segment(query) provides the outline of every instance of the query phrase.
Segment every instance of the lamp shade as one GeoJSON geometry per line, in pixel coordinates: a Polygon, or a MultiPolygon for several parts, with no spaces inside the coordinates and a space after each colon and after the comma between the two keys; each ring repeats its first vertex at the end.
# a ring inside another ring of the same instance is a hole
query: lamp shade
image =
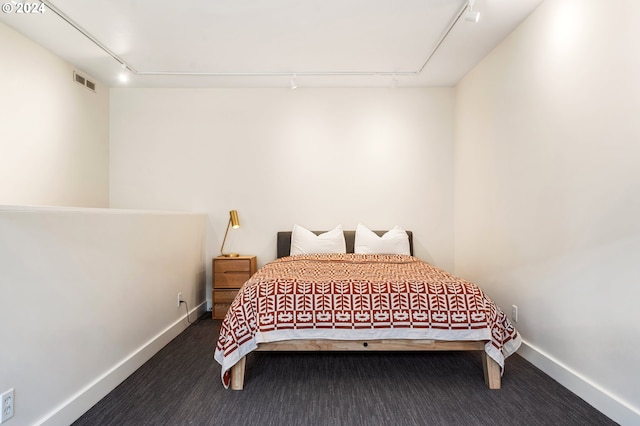
{"type": "Polygon", "coordinates": [[[238,214],[237,210],[231,210],[230,213],[230,219],[232,228],[236,229],[240,227],[239,219],[238,218],[238,214]]]}

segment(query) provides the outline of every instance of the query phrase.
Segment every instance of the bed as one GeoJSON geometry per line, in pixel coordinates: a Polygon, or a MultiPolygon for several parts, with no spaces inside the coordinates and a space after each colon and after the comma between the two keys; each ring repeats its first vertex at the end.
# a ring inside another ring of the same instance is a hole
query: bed
{"type": "MultiPolygon", "coordinates": [[[[225,387],[240,391],[244,386],[246,355],[254,351],[451,351],[465,350],[481,351],[485,384],[491,389],[500,389],[505,359],[517,350],[521,342],[520,336],[503,312],[477,286],[430,265],[413,256],[413,234],[407,230],[411,251],[410,255],[353,254],[355,231],[344,231],[347,254],[289,255],[291,232],[279,232],[277,236],[277,259],[263,267],[242,287],[223,321],[214,357],[221,365],[221,379],[225,387]]],[[[386,231],[373,231],[382,236],[386,231]]]]}

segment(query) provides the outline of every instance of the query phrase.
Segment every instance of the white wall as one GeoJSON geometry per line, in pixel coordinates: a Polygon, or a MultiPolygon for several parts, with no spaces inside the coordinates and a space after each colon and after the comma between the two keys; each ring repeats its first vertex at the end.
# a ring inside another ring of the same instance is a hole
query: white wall
{"type": "Polygon", "coordinates": [[[238,210],[242,228],[230,231],[226,251],[257,255],[261,265],[275,258],[276,231],[291,229],[295,223],[317,230],[328,229],[340,223],[347,229],[354,229],[359,222],[376,229],[388,229],[397,224],[415,232],[416,255],[446,269],[453,268],[453,218],[452,169],[454,89],[301,89],[293,91],[288,89],[112,89],[110,105],[110,183],[112,208],[182,209],[208,212],[208,258],[218,255],[231,208],[238,210]]]}
{"type": "MultiPolygon", "coordinates": [[[[14,426],[39,424],[68,425],[98,401],[187,326],[185,306],[177,308],[177,293],[181,291],[190,309],[202,312],[205,306],[204,215],[122,211],[102,209],[27,208],[0,206],[0,320],[2,334],[0,356],[0,381],[2,391],[15,388],[15,416],[9,423],[14,426]]],[[[192,311],[191,320],[199,314],[192,311]]]]}
{"type": "Polygon", "coordinates": [[[108,89],[98,82],[95,93],[73,81],[73,66],[16,32],[4,24],[0,24],[0,204],[45,205],[94,207],[108,207],[108,89]]]}
{"type": "Polygon", "coordinates": [[[502,307],[519,306],[520,320],[516,325],[527,342],[521,353],[617,421],[627,425],[640,423],[640,397],[637,380],[640,376],[640,326],[637,303],[640,298],[640,124],[640,57],[638,53],[640,1],[620,0],[614,3],[597,0],[547,0],[506,40],[476,67],[457,87],[455,166],[455,255],[456,273],[479,283],[502,307]]]}

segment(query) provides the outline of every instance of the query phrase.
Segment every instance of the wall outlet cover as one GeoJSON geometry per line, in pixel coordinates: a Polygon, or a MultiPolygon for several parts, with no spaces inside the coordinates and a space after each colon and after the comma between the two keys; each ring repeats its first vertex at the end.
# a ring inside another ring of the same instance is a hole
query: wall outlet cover
{"type": "Polygon", "coordinates": [[[10,389],[3,393],[0,397],[1,404],[0,419],[0,424],[3,423],[13,417],[14,413],[15,404],[14,393],[14,389],[10,389]]]}

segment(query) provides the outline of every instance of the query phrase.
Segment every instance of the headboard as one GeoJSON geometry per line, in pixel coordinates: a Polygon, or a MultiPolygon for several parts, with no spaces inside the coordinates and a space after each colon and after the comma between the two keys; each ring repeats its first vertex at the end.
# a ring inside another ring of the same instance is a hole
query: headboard
{"type": "MultiPolygon", "coordinates": [[[[291,240],[292,231],[282,231],[277,233],[277,258],[289,256],[290,252],[291,240]]],[[[345,239],[347,253],[354,253],[355,231],[343,231],[345,239]]],[[[412,231],[406,231],[409,239],[410,253],[413,256],[413,240],[412,231]]],[[[372,231],[379,236],[383,235],[388,231],[372,231]]],[[[327,231],[312,231],[314,234],[318,235],[327,231]]]]}

